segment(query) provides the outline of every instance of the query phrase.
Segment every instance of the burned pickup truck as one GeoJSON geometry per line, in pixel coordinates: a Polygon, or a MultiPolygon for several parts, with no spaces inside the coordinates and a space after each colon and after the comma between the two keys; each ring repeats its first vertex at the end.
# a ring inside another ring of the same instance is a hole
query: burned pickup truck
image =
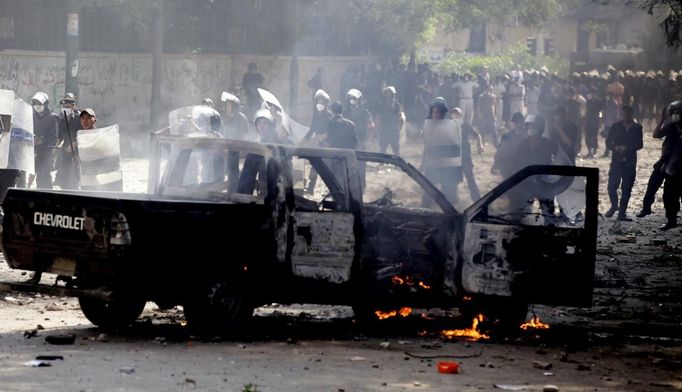
{"type": "Polygon", "coordinates": [[[505,181],[461,213],[455,210],[442,193],[412,166],[397,156],[347,150],[292,147],[206,137],[179,138],[156,133],[152,138],[147,194],[51,191],[10,189],[3,204],[2,246],[7,262],[12,268],[60,275],[58,285],[2,282],[0,288],[76,296],[87,319],[102,327],[124,326],[136,320],[148,300],[162,307],[182,305],[189,325],[224,333],[239,330],[252,315],[254,308],[271,302],[352,305],[358,318],[369,317],[376,311],[408,307],[480,307],[522,323],[530,303],[590,307],[596,248],[598,169],[558,166],[530,166],[505,181]],[[360,170],[366,172],[366,186],[362,185],[360,170]]]}

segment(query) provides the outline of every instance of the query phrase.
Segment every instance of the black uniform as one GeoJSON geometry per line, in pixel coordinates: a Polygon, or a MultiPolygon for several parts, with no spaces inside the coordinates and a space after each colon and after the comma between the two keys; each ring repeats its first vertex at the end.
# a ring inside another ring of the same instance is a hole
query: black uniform
{"type": "Polygon", "coordinates": [[[682,123],[670,123],[661,130],[668,144],[666,150],[667,155],[662,158],[665,162],[665,172],[666,176],[665,181],[663,199],[668,223],[677,223],[677,215],[680,210],[680,199],[682,196],[682,123]]]}
{"type": "Polygon", "coordinates": [[[57,174],[56,172],[55,184],[62,189],[79,189],[80,185],[80,173],[78,151],[76,143],[77,132],[81,129],[80,116],[80,111],[74,110],[65,120],[63,112],[59,117],[58,139],[62,146],[57,157],[56,164],[57,174]],[[67,121],[68,123],[68,133],[67,130],[67,121]]]}
{"type": "Polygon", "coordinates": [[[387,102],[383,103],[377,112],[379,132],[379,144],[381,153],[386,153],[388,145],[390,145],[395,156],[400,154],[399,140],[400,138],[400,132],[402,125],[401,114],[402,116],[402,107],[394,98],[391,102],[387,102]]]}
{"type": "Polygon", "coordinates": [[[224,122],[222,135],[226,138],[240,140],[244,140],[249,130],[249,122],[245,115],[241,112],[236,112],[230,117],[226,116],[224,122]]]}
{"type": "Polygon", "coordinates": [[[51,172],[54,166],[54,153],[58,138],[58,132],[59,116],[46,109],[40,115],[33,110],[33,123],[35,138],[35,158],[36,184],[37,188],[52,189],[53,183],[51,172]]]}
{"type": "MultiPolygon", "coordinates": [[[[327,131],[327,142],[330,147],[338,148],[357,149],[358,141],[355,124],[351,121],[338,114],[339,115],[334,115],[328,124],[327,131]]],[[[337,159],[332,161],[331,169],[341,184],[343,182],[344,164],[337,159]]]]}
{"type": "Polygon", "coordinates": [[[642,126],[634,122],[628,126],[622,120],[612,125],[606,140],[606,147],[613,152],[611,161],[607,188],[610,201],[612,214],[617,209],[619,214],[619,218],[624,218],[634,182],[636,177],[637,153],[643,146],[642,126]],[[626,146],[626,152],[619,152],[614,149],[619,146],[626,146]],[[617,190],[621,186],[621,199],[619,205],[617,190]]]}

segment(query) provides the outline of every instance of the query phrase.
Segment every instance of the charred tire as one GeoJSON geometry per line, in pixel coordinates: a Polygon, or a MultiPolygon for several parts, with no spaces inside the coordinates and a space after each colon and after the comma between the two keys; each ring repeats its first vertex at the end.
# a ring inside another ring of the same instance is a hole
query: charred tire
{"type": "Polygon", "coordinates": [[[79,297],[79,304],[82,312],[89,321],[100,328],[111,329],[125,328],[131,324],[139,317],[143,310],[146,303],[144,299],[133,295],[122,293],[114,293],[111,299],[107,300],[84,297],[79,297]]]}
{"type": "Polygon", "coordinates": [[[472,319],[479,314],[483,314],[485,318],[483,324],[484,328],[488,329],[494,332],[506,333],[518,331],[520,325],[524,323],[528,313],[529,303],[512,298],[488,296],[473,297],[470,301],[463,302],[459,309],[463,317],[472,319]]]}
{"type": "Polygon", "coordinates": [[[245,327],[251,319],[253,312],[253,305],[248,302],[242,291],[225,281],[217,281],[205,285],[200,289],[198,294],[194,296],[184,304],[184,311],[188,324],[193,331],[203,334],[208,334],[224,336],[236,336],[243,332],[245,327]]]}

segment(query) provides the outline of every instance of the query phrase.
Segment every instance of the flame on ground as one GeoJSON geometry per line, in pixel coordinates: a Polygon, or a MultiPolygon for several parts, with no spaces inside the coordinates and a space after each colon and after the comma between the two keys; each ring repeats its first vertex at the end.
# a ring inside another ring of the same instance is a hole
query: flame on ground
{"type": "Polygon", "coordinates": [[[441,335],[449,339],[456,338],[463,338],[469,340],[482,340],[489,339],[489,336],[482,333],[478,330],[478,324],[485,319],[483,315],[479,314],[473,319],[471,327],[466,329],[452,330],[442,330],[441,335]]]}
{"type": "Polygon", "coordinates": [[[404,285],[412,287],[416,285],[424,289],[431,289],[431,286],[424,283],[425,282],[417,281],[415,284],[415,280],[414,278],[410,276],[406,276],[402,277],[398,275],[396,275],[391,277],[391,280],[393,284],[400,286],[400,285],[404,285]]]}
{"type": "Polygon", "coordinates": [[[540,318],[534,315],[532,319],[525,323],[520,326],[520,328],[524,330],[537,329],[549,329],[550,325],[545,323],[540,320],[540,318]]]}
{"type": "Polygon", "coordinates": [[[398,310],[394,310],[387,312],[379,311],[375,311],[375,314],[379,320],[384,320],[399,315],[402,317],[406,317],[410,316],[412,312],[412,308],[408,307],[403,307],[398,310]]]}

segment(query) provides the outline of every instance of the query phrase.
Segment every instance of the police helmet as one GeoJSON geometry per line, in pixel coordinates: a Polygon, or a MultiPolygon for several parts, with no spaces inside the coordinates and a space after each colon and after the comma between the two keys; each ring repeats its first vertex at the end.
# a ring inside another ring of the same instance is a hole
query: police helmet
{"type": "Polygon", "coordinates": [[[390,93],[395,96],[396,94],[396,90],[394,86],[387,86],[383,91],[384,94],[389,93],[390,93]]]}
{"type": "Polygon", "coordinates": [[[240,105],[240,101],[238,97],[234,95],[227,92],[222,92],[221,95],[221,100],[224,102],[230,102],[234,104],[235,106],[239,106],[240,105]]]}
{"type": "Polygon", "coordinates": [[[76,98],[74,94],[70,92],[69,92],[67,93],[66,93],[62,100],[60,102],[61,105],[68,103],[74,103],[76,102],[76,98]]]}
{"type": "Polygon", "coordinates": [[[258,119],[262,118],[266,119],[272,123],[275,121],[269,109],[263,108],[256,110],[256,112],[254,118],[254,123],[256,123],[258,119]]]}
{"type": "Polygon", "coordinates": [[[315,100],[321,99],[328,102],[330,101],[330,97],[324,90],[320,89],[319,89],[315,92],[314,97],[315,100]]]}
{"type": "Polygon", "coordinates": [[[448,110],[447,105],[444,98],[442,97],[438,97],[434,99],[434,100],[429,106],[429,111],[433,111],[433,108],[437,108],[443,115],[448,112],[448,110]]]}
{"type": "Polygon", "coordinates": [[[37,92],[33,95],[32,100],[35,101],[36,101],[43,105],[45,105],[49,100],[49,98],[47,94],[43,92],[37,92]]]}
{"type": "Polygon", "coordinates": [[[347,93],[347,98],[352,99],[361,100],[362,98],[362,94],[360,90],[354,89],[350,89],[347,93]]]}
{"type": "Polygon", "coordinates": [[[677,100],[670,103],[667,108],[669,116],[670,115],[674,113],[682,114],[682,101],[678,100],[677,100]]]}

